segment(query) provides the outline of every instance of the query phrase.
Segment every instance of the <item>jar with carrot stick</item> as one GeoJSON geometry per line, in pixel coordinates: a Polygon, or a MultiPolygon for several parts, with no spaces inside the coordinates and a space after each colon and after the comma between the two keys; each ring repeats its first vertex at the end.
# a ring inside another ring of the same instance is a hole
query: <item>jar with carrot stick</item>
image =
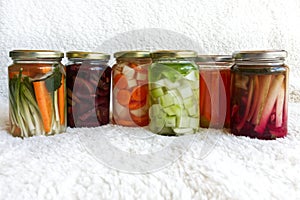
{"type": "Polygon", "coordinates": [[[94,127],[107,124],[109,123],[110,98],[111,76],[111,68],[108,64],[110,57],[108,54],[97,52],[69,51],[71,52],[67,52],[68,63],[66,64],[67,80],[67,124],[71,127],[94,127]]]}
{"type": "Polygon", "coordinates": [[[66,120],[65,75],[64,66],[60,63],[63,57],[63,53],[58,51],[44,50],[12,50],[9,54],[13,61],[13,64],[8,67],[9,83],[9,110],[10,132],[13,136],[26,137],[38,135],[51,135],[64,132],[66,128],[66,120]]]}
{"type": "Polygon", "coordinates": [[[200,96],[199,100],[200,110],[200,127],[205,128],[229,128],[230,124],[230,69],[233,64],[233,60],[231,55],[199,55],[196,60],[198,67],[199,65],[200,79],[200,96]]]}
{"type": "Polygon", "coordinates": [[[151,55],[153,62],[149,70],[150,109],[149,110],[150,121],[149,128],[154,133],[165,135],[178,135],[193,134],[198,130],[199,124],[199,72],[198,67],[195,62],[197,55],[196,51],[180,50],[174,50],[172,51],[154,51],[151,55]]]}
{"type": "Polygon", "coordinates": [[[288,66],[284,64],[287,52],[282,50],[270,50],[266,51],[243,51],[235,52],[233,55],[236,64],[232,67],[231,72],[231,132],[236,135],[240,135],[263,139],[273,139],[286,136],[288,132],[288,90],[289,70],[288,66]]]}
{"type": "Polygon", "coordinates": [[[146,51],[124,51],[120,52],[116,52],[114,55],[116,59],[116,64],[112,67],[113,92],[113,123],[120,125],[134,127],[143,126],[147,126],[149,122],[148,107],[149,109],[148,94],[148,69],[151,63],[150,52],[146,51]]]}

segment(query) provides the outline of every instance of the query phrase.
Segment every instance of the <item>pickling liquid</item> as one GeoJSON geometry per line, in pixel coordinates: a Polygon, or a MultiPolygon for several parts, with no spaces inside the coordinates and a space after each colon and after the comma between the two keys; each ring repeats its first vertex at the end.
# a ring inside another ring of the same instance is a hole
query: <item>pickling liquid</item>
{"type": "Polygon", "coordinates": [[[288,102],[287,93],[287,84],[288,82],[286,72],[267,74],[236,73],[238,72],[232,74],[232,79],[231,116],[231,132],[236,135],[240,135],[264,139],[274,139],[278,137],[283,137],[287,135],[287,121],[288,111],[287,106],[288,102]]]}
{"type": "Polygon", "coordinates": [[[200,69],[200,97],[199,101],[200,109],[200,127],[205,128],[229,128],[230,124],[230,69],[215,69],[209,68],[211,69],[200,69]]]}
{"type": "Polygon", "coordinates": [[[73,127],[94,127],[107,124],[109,123],[109,109],[110,101],[111,69],[110,67],[104,66],[80,67],[83,65],[77,64],[73,64],[66,67],[67,75],[67,102],[68,126],[73,127]]]}

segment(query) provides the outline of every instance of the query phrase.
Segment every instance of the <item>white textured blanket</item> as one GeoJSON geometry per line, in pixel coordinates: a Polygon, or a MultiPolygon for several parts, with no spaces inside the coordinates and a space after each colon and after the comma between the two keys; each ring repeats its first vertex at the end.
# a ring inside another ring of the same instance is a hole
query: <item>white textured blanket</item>
{"type": "Polygon", "coordinates": [[[149,199],[288,199],[300,199],[300,69],[300,0],[253,0],[249,1],[233,0],[154,0],[150,1],[130,0],[116,0],[112,1],[102,0],[0,0],[0,200],[23,199],[149,199]],[[286,49],[289,54],[286,63],[291,67],[290,83],[289,132],[286,138],[269,141],[238,137],[216,130],[202,131],[194,136],[174,138],[154,135],[141,128],[127,128],[109,125],[90,129],[68,129],[66,133],[49,137],[14,138],[7,133],[8,124],[7,81],[7,66],[12,62],[7,53],[13,49],[55,49],[63,51],[78,50],[107,52],[111,54],[115,51],[133,49],[153,49],[194,49],[206,54],[231,54],[234,50],[255,49],[286,49]]]}
{"type": "Polygon", "coordinates": [[[238,137],[215,130],[202,130],[197,135],[177,138],[156,136],[141,128],[127,128],[110,125],[90,129],[84,128],[68,129],[66,133],[54,136],[44,137],[35,137],[23,139],[11,137],[7,132],[7,112],[6,99],[1,98],[1,109],[3,113],[0,119],[1,124],[0,139],[0,199],[146,199],[254,199],[258,198],[268,199],[272,198],[281,199],[300,199],[300,193],[300,112],[300,104],[290,103],[289,135],[285,138],[269,141],[238,137]]]}

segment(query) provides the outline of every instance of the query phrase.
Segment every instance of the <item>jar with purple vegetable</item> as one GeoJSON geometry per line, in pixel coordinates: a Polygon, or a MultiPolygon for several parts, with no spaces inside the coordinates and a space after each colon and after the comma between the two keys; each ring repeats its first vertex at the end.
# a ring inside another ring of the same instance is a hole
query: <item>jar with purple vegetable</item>
{"type": "Polygon", "coordinates": [[[235,60],[235,64],[231,69],[231,132],[236,135],[240,135],[263,139],[273,139],[286,136],[288,131],[287,127],[288,123],[288,84],[289,70],[288,66],[284,64],[287,52],[282,50],[270,50],[268,51],[240,51],[233,54],[235,60]]]}
{"type": "Polygon", "coordinates": [[[107,65],[110,58],[110,55],[98,52],[91,52],[71,51],[67,53],[68,62],[66,66],[66,71],[67,77],[66,81],[67,87],[67,124],[71,127],[94,127],[107,124],[109,123],[110,92],[111,80],[111,68],[107,65]]]}

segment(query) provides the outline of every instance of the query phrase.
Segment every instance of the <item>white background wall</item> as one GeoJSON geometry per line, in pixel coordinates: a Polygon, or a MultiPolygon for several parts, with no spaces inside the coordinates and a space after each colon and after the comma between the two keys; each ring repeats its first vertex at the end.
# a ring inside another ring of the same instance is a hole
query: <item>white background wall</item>
{"type": "Polygon", "coordinates": [[[292,94],[300,92],[300,72],[297,68],[300,63],[300,0],[253,0],[245,1],[239,0],[160,0],[145,1],[137,0],[117,0],[111,1],[105,0],[0,0],[0,96],[7,96],[7,67],[11,62],[7,52],[13,49],[54,49],[63,51],[74,50],[84,50],[105,51],[109,53],[119,50],[143,48],[176,48],[181,49],[191,47],[203,53],[218,54],[231,54],[234,50],[251,49],[285,49],[290,53],[286,63],[292,68],[290,90],[292,94]],[[126,37],[128,30],[130,37],[126,37]],[[172,33],[176,34],[169,37],[172,33]]]}

